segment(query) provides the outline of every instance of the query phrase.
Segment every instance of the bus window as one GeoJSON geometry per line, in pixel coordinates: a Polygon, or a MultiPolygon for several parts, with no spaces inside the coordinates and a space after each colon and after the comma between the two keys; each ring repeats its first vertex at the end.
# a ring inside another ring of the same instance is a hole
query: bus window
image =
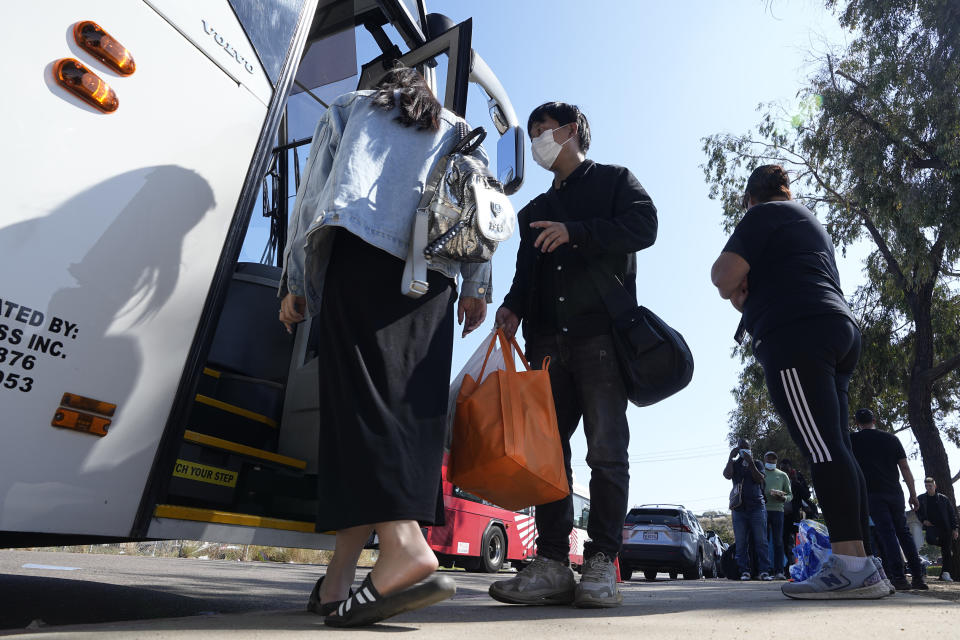
{"type": "Polygon", "coordinates": [[[259,0],[229,0],[230,5],[241,23],[263,66],[272,84],[276,85],[277,79],[304,0],[274,0],[270,2],[259,0]]]}
{"type": "Polygon", "coordinates": [[[455,485],[453,487],[452,496],[459,498],[464,499],[482,504],[485,504],[485,501],[479,497],[472,494],[463,490],[455,485]]]}

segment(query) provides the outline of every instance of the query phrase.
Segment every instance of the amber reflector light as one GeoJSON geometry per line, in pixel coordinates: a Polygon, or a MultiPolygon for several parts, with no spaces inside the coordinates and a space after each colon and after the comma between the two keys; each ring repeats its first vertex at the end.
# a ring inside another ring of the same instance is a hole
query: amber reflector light
{"type": "Polygon", "coordinates": [[[68,393],[64,393],[60,404],[65,407],[102,414],[106,416],[113,416],[115,412],[116,408],[115,404],[108,403],[68,393]]]}
{"type": "Polygon", "coordinates": [[[111,420],[95,415],[79,412],[63,408],[59,408],[56,412],[51,424],[56,427],[64,428],[88,433],[102,437],[107,435],[107,429],[111,423],[111,420]]]}
{"type": "Polygon", "coordinates": [[[136,68],[135,62],[130,52],[114,38],[97,24],[91,21],[83,21],[76,24],[74,28],[74,36],[77,43],[94,57],[119,73],[125,75],[130,75],[134,73],[136,68]]]}
{"type": "Polygon", "coordinates": [[[110,113],[116,110],[119,104],[116,94],[103,79],[92,72],[76,59],[60,59],[54,64],[53,71],[54,77],[57,83],[92,106],[106,113],[110,113]]]}

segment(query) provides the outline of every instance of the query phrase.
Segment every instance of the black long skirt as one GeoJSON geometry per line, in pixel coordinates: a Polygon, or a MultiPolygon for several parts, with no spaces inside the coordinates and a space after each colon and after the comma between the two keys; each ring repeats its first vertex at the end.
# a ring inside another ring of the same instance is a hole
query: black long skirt
{"type": "Polygon", "coordinates": [[[318,338],[320,415],[318,532],[386,521],[415,520],[425,524],[442,524],[441,474],[453,341],[455,282],[439,273],[428,270],[429,292],[417,300],[399,293],[404,262],[342,229],[337,230],[325,279],[318,338]]]}

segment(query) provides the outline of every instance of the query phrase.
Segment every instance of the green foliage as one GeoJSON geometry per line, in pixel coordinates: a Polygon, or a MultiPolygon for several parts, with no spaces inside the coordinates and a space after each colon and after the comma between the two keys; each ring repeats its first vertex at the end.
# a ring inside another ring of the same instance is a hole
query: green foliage
{"type": "MultiPolygon", "coordinates": [[[[723,205],[722,227],[731,232],[743,215],[739,204],[748,174],[759,164],[781,164],[792,172],[794,195],[816,213],[841,251],[864,239],[873,246],[863,268],[868,282],[849,298],[863,330],[864,350],[851,386],[851,407],[870,406],[877,412],[880,424],[896,429],[909,426],[917,436],[928,472],[939,476],[941,484],[951,476],[937,431],[960,445],[956,416],[960,395],[960,292],[957,263],[960,258],[960,2],[953,0],[825,0],[852,34],[849,46],[822,56],[816,71],[798,94],[801,107],[792,113],[776,105],[760,105],[760,125],[743,135],[717,134],[704,139],[705,173],[711,196],[723,205]]],[[[747,350],[738,352],[745,365],[733,393],[738,407],[730,414],[731,440],[741,435],[765,442],[784,432],[767,398],[759,367],[747,350]]]]}

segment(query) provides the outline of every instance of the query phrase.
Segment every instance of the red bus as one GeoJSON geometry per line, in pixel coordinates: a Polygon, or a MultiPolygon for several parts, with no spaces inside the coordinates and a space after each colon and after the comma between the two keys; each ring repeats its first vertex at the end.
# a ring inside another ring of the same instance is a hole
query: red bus
{"type": "MultiPolygon", "coordinates": [[[[519,568],[534,557],[536,533],[533,507],[516,512],[499,507],[465,491],[450,482],[447,476],[446,457],[442,469],[443,495],[446,525],[426,528],[427,541],[438,556],[441,566],[448,567],[458,566],[469,571],[496,573],[508,562],[519,568]]],[[[574,527],[570,536],[570,562],[576,568],[583,563],[583,544],[588,539],[586,530],[590,507],[588,491],[574,484],[574,527]]]]}

